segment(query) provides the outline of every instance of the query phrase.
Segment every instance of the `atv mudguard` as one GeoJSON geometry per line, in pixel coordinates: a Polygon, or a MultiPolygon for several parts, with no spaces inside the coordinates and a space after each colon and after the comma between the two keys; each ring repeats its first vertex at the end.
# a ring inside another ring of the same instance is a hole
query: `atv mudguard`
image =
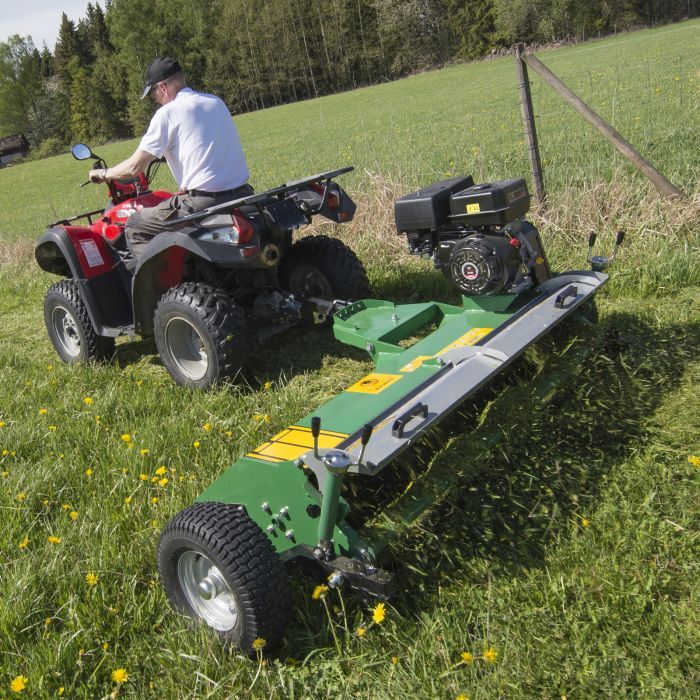
{"type": "Polygon", "coordinates": [[[134,274],[133,289],[133,305],[135,328],[136,332],[143,336],[153,335],[153,318],[157,302],[168,289],[179,284],[183,281],[187,263],[195,259],[201,259],[222,268],[265,268],[271,266],[264,262],[260,254],[260,238],[256,233],[249,244],[240,246],[201,240],[190,235],[196,231],[201,234],[201,228],[189,227],[180,230],[158,234],[146,247],[134,274]]]}
{"type": "Polygon", "coordinates": [[[40,237],[35,248],[35,259],[42,270],[76,280],[95,332],[103,336],[116,336],[132,323],[132,317],[129,276],[115,251],[107,244],[103,237],[86,227],[70,226],[55,226],[50,228],[40,237]]]}

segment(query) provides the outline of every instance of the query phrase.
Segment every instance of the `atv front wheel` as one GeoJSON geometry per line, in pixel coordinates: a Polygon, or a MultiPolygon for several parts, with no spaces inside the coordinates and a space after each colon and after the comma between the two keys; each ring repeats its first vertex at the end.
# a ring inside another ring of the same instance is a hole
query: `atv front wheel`
{"type": "Polygon", "coordinates": [[[222,378],[234,375],[241,369],[250,352],[252,339],[243,311],[235,305],[226,294],[207,285],[195,283],[184,283],[167,291],[158,303],[154,318],[154,332],[156,345],[165,366],[177,384],[200,389],[208,389],[222,378]]]}
{"type": "Polygon", "coordinates": [[[173,518],[162,533],[157,552],[157,563],[162,583],[174,608],[211,627],[226,641],[249,653],[256,638],[264,638],[266,650],[276,645],[283,636],[290,606],[289,592],[282,563],[268,539],[240,506],[207,501],[188,507],[173,518]]]}
{"type": "Polygon", "coordinates": [[[96,333],[89,316],[87,308],[80,293],[77,281],[70,279],[66,279],[53,284],[46,293],[44,304],[44,318],[49,337],[61,359],[69,364],[90,361],[108,360],[115,352],[115,338],[101,336],[96,333]]]}
{"type": "Polygon", "coordinates": [[[283,259],[280,266],[279,277],[281,285],[300,299],[311,297],[318,297],[326,300],[343,299],[355,300],[370,297],[370,289],[366,271],[354,252],[340,240],[323,236],[311,236],[297,241],[283,259]]]}

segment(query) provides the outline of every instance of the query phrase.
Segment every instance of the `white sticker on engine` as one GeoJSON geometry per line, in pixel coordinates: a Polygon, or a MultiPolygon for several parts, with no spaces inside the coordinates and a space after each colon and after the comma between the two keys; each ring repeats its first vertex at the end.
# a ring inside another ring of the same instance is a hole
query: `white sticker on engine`
{"type": "Polygon", "coordinates": [[[104,260],[95,242],[91,240],[80,240],[81,247],[86,257],[88,265],[91,268],[99,267],[105,264],[104,260]]]}

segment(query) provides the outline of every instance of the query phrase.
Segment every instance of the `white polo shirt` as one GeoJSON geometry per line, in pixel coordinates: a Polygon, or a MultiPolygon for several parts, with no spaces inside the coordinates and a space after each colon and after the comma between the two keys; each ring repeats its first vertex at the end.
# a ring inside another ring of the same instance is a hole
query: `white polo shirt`
{"type": "Polygon", "coordinates": [[[164,156],[181,190],[199,189],[209,192],[217,192],[236,188],[246,183],[249,177],[249,171],[238,133],[229,110],[221,99],[216,96],[197,92],[186,86],[178,92],[174,100],[160,107],[153,116],[148,129],[138,147],[157,158],[164,156]]]}

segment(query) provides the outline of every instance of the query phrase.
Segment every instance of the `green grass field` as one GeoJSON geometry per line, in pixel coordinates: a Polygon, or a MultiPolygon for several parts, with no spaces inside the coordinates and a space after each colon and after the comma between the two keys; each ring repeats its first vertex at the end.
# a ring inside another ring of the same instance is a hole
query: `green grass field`
{"type": "MultiPolygon", "coordinates": [[[[532,212],[556,270],[583,267],[588,231],[598,230],[600,245],[610,245],[618,228],[627,230],[627,243],[599,300],[601,324],[532,353],[501,383],[495,396],[455,417],[418,452],[433,474],[458,472],[458,487],[390,549],[399,592],[381,623],[372,622],[372,608],[343,591],[319,602],[310,596],[321,575],[295,576],[295,616],[279,655],[249,659],[222,647],[213,635],[172,612],[157,579],[154,551],[162,526],[237,458],[368,371],[371,363],[320,333],[289,332],[264,344],[246,381],[202,395],[174,386],[149,342],[120,342],[114,364],[68,368],[55,356],[43,325],[42,298],[52,279],[33,264],[33,243],[49,221],[99,207],[106,199],[101,187],[77,188],[89,167],[67,155],[0,169],[0,698],[11,697],[26,678],[25,697],[238,698],[498,698],[693,698],[700,687],[699,523],[700,443],[700,221],[697,200],[700,177],[700,20],[542,53],[540,58],[690,196],[682,203],[661,201],[647,182],[532,75],[549,201],[532,212]],[[625,341],[616,353],[604,340],[611,328],[625,341]],[[151,480],[165,466],[167,484],[151,480]],[[112,678],[118,668],[129,676],[122,684],[112,678]],[[577,360],[582,347],[593,348],[586,361],[577,360]]],[[[359,203],[358,216],[350,226],[318,228],[342,237],[364,259],[376,297],[404,301],[452,296],[439,272],[406,254],[392,227],[392,200],[417,185],[468,172],[480,180],[528,174],[512,58],[453,67],[374,87],[237,117],[257,189],[337,166],[356,165],[344,183],[359,203]]],[[[137,140],[95,147],[111,164],[131,154],[137,140]]],[[[174,187],[164,170],[158,186],[174,187]]]]}

